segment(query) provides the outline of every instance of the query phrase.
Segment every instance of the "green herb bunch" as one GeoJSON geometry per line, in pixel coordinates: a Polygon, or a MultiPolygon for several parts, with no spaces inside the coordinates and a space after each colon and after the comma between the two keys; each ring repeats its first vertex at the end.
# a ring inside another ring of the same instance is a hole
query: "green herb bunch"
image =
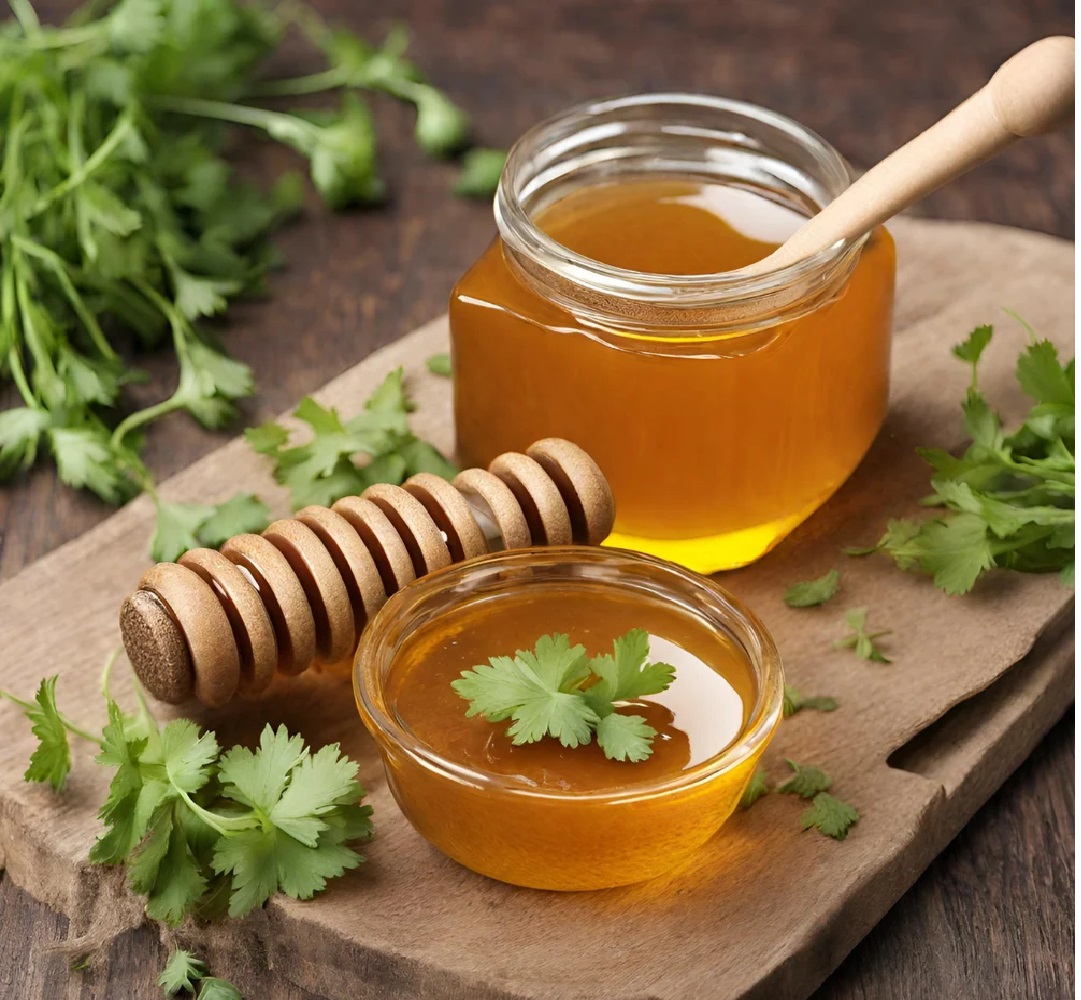
{"type": "Polygon", "coordinates": [[[140,697],[140,711],[127,715],[108,694],[108,670],[103,684],[108,720],[99,737],[69,720],[57,709],[55,676],[43,680],[32,702],[2,691],[0,695],[23,707],[37,741],[24,780],[49,784],[61,791],[72,767],[69,733],[98,746],[97,763],[114,770],[109,793],[98,814],[106,828],[89,851],[92,864],[125,864],[131,889],[147,897],[146,912],[153,919],[177,926],[188,914],[208,919],[246,914],[278,892],[304,900],[325,888],[327,881],[357,866],[364,859],[349,845],[371,835],[370,807],[360,804],[365,792],[356,779],[358,765],[342,755],[336,743],[312,752],[300,737],[266,725],[255,752],[239,745],[223,753],[213,732],[204,732],[190,719],[177,719],[160,729],[140,697]]]}
{"type": "Polygon", "coordinates": [[[847,550],[850,555],[862,555],[882,549],[903,569],[932,573],[935,584],[950,594],[966,594],[984,572],[995,567],[1027,572],[1058,572],[1067,586],[1074,582],[1075,498],[1075,360],[1061,363],[1053,343],[1038,340],[1030,328],[1030,343],[1018,358],[1015,379],[1034,404],[1018,430],[1006,434],[1001,418],[978,387],[979,360],[992,338],[992,326],[979,326],[952,353],[972,366],[972,380],[962,405],[964,427],[971,441],[959,457],[941,449],[920,450],[932,469],[932,493],[923,503],[946,509],[940,517],[927,521],[893,520],[875,547],[847,550]]]}
{"type": "MultiPolygon", "coordinates": [[[[378,47],[327,27],[295,0],[274,6],[230,0],[92,0],[61,27],[42,26],[29,0],[9,0],[15,19],[0,26],[0,379],[13,383],[21,403],[0,413],[0,480],[52,453],[63,481],[116,504],[153,485],[139,457],[143,429],[166,413],[184,410],[206,427],[219,428],[232,417],[236,401],[254,391],[251,371],[225,353],[205,320],[221,315],[236,297],[259,290],[274,260],[266,236],[304,200],[299,176],[284,175],[269,195],[238,179],[222,151],[236,124],[293,148],[307,160],[313,186],[331,209],[379,201],[386,191],[377,169],[375,131],[360,91],[380,91],[416,105],[416,140],[429,155],[447,155],[468,143],[468,117],[424,78],[404,53],[405,36],[399,29],[378,47]],[[123,360],[132,341],[145,349],[169,343],[178,363],[177,387],[167,398],[122,417],[124,386],[143,377],[123,360]],[[322,53],[328,68],[312,76],[270,81],[263,67],[289,29],[298,30],[322,53]],[[331,109],[271,110],[251,103],[256,95],[314,94],[325,90],[343,91],[331,109]]],[[[472,194],[491,183],[497,157],[487,156],[487,179],[470,166],[472,194]]]]}

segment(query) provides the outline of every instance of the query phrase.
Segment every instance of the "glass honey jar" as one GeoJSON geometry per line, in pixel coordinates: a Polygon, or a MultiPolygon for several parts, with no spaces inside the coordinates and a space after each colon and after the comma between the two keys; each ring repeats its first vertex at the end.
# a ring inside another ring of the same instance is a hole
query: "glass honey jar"
{"type": "Polygon", "coordinates": [[[454,288],[450,304],[458,452],[465,465],[479,465],[542,436],[569,437],[593,455],[614,488],[617,514],[611,545],[654,553],[704,573],[742,565],[761,557],[827,500],[855,469],[879,430],[887,409],[895,254],[886,229],[834,246],[794,265],[751,277],[739,269],[767,255],[851,182],[842,156],[819,136],[784,116],[749,104],[698,95],[662,94],[615,99],[574,108],[532,129],[510,151],[494,204],[499,236],[454,288]]]}

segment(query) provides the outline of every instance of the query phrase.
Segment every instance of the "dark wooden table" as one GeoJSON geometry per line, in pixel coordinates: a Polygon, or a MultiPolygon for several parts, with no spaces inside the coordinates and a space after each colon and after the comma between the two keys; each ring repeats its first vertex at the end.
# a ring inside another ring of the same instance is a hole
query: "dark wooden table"
{"type": "MultiPolygon", "coordinates": [[[[1073,32],[1072,5],[1064,0],[929,0],[870,4],[857,0],[637,0],[537,0],[482,4],[473,0],[399,0],[388,13],[412,25],[415,55],[434,80],[474,113],[478,135],[486,144],[506,144],[542,117],[589,97],[662,89],[714,92],[771,106],[815,128],[858,165],[871,165],[982,84],[1002,58],[1041,35],[1073,32]]],[[[814,1000],[936,1000],[947,997],[1055,1000],[1073,995],[1073,711],[817,993],[814,1000]]],[[[424,162],[409,142],[410,114],[381,100],[376,106],[383,168],[394,198],[388,209],[331,218],[316,209],[279,239],[288,267],[273,278],[273,301],[238,308],[228,345],[255,369],[261,392],[243,415],[251,423],[280,411],[333,375],[441,311],[455,277],[476,257],[493,232],[489,209],[449,196],[450,167],[424,162]]],[[[83,973],[68,973],[66,959],[50,949],[67,935],[66,920],[25,895],[0,874],[0,998],[158,998],[154,982],[166,953],[146,927],[120,938],[83,973]]],[[[1025,143],[926,201],[926,215],[997,222],[1073,237],[1073,133],[1025,143]]],[[[59,485],[50,469],[41,469],[0,493],[0,576],[5,577],[109,515],[108,509],[59,485]]],[[[155,427],[147,452],[154,473],[165,478],[221,442],[178,416],[155,427]]],[[[325,0],[316,6],[374,36],[385,27],[370,4],[325,0]]],[[[138,392],[147,401],[167,393],[173,373],[166,358],[148,363],[155,378],[138,392]]],[[[289,154],[261,148],[244,152],[259,172],[272,173],[289,162],[289,154]]],[[[274,1000],[315,1000],[283,986],[266,995],[274,1000]]],[[[42,638],[42,670],[47,669],[48,643],[42,638]]]]}

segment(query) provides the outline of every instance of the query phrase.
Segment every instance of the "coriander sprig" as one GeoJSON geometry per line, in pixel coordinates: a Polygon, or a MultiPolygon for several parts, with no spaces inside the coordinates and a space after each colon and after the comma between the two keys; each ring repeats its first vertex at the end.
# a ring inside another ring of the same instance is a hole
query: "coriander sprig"
{"type": "Polygon", "coordinates": [[[238,746],[222,754],[213,732],[203,732],[189,719],[174,719],[161,730],[141,699],[137,713],[125,714],[103,686],[108,719],[99,737],[70,721],[56,708],[56,676],[44,679],[33,703],[0,691],[0,695],[23,707],[39,742],[24,778],[61,788],[71,768],[69,733],[98,746],[97,762],[114,772],[108,796],[98,812],[105,828],[89,852],[92,864],[125,864],[131,889],[147,897],[147,915],[175,926],[188,915],[215,916],[219,905],[226,905],[230,916],[240,916],[263,904],[276,891],[304,900],[325,888],[327,881],[357,866],[363,859],[350,845],[371,835],[370,807],[360,804],[365,792],[356,779],[357,765],[341,754],[337,743],[313,752],[283,727],[265,726],[255,751],[238,746]]]}
{"type": "Polygon", "coordinates": [[[674,679],[674,666],[658,662],[648,663],[649,633],[634,628],[613,642],[613,652],[590,658],[581,644],[571,645],[567,634],[542,635],[531,650],[519,650],[512,656],[492,656],[488,663],[463,672],[451,685],[460,697],[470,702],[466,716],[482,715],[490,722],[513,720],[506,733],[515,745],[536,742],[547,737],[558,739],[564,746],[572,748],[590,743],[594,733],[605,756],[612,760],[640,762],[652,754],[652,742],[657,733],[641,715],[630,715],[617,711],[618,704],[665,691],[674,679]]]}
{"type": "Polygon", "coordinates": [[[980,325],[952,353],[972,367],[972,381],[962,403],[963,424],[971,442],[959,457],[936,447],[919,451],[933,471],[927,505],[946,509],[942,516],[927,521],[891,520],[876,546],[845,549],[849,555],[863,555],[880,550],[889,554],[900,568],[932,574],[935,585],[952,595],[967,593],[980,576],[994,567],[1030,572],[1058,572],[1067,586],[1074,580],[1075,468],[1075,361],[1060,363],[1055,345],[1037,339],[1029,328],[1030,341],[1017,359],[1015,376],[1020,388],[1034,403],[1019,429],[1008,435],[1000,417],[978,387],[979,361],[992,339],[992,327],[980,325]]]}
{"type": "Polygon", "coordinates": [[[831,776],[818,766],[801,764],[786,757],[786,762],[792,774],[787,780],[773,786],[766,770],[760,766],[753,773],[739,803],[739,808],[745,810],[771,791],[811,800],[811,804],[800,816],[800,830],[816,829],[824,835],[839,841],[846,838],[850,829],[861,819],[858,809],[828,793],[833,784],[831,776]]]}
{"type": "Polygon", "coordinates": [[[852,649],[859,658],[872,662],[887,664],[893,661],[881,650],[877,640],[892,634],[890,629],[872,629],[867,626],[868,609],[864,608],[856,608],[846,612],[844,618],[850,632],[835,642],[835,649],[852,649]]]}

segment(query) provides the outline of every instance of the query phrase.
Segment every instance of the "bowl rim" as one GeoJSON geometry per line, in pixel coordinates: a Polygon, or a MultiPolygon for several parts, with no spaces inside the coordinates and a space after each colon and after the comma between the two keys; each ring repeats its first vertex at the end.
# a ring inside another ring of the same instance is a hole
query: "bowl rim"
{"type": "Polygon", "coordinates": [[[784,676],[782,662],[771,633],[754,613],[714,580],[663,559],[632,550],[584,545],[528,547],[485,554],[419,577],[390,598],[364,630],[354,658],[353,681],[355,699],[364,724],[377,743],[385,762],[387,744],[453,782],[498,793],[564,801],[629,802],[672,792],[689,790],[733,769],[761,751],[771,738],[783,713],[784,676]],[[381,706],[376,676],[378,644],[383,643],[395,623],[453,582],[478,570],[491,569],[493,573],[536,566],[539,561],[549,564],[574,563],[620,567],[631,572],[644,566],[660,571],[674,584],[711,599],[724,611],[725,620],[717,624],[744,650],[757,676],[757,697],[749,717],[737,738],[719,753],[672,776],[609,789],[578,791],[543,789],[523,783],[512,775],[496,774],[446,758],[410,732],[381,706]],[[747,638],[756,647],[748,650],[747,638]]]}

